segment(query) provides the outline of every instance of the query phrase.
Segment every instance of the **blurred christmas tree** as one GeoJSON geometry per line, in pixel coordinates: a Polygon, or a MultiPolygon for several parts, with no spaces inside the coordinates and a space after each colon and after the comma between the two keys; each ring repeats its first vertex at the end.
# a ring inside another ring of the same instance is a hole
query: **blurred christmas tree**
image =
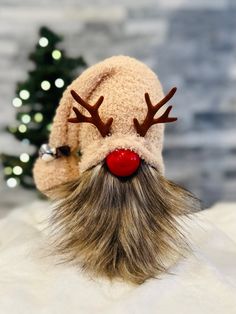
{"type": "Polygon", "coordinates": [[[37,157],[39,147],[48,141],[48,137],[53,117],[57,106],[65,88],[75,77],[82,68],[86,67],[86,63],[82,57],[74,58],[67,57],[64,51],[56,47],[62,41],[62,37],[56,34],[46,27],[42,27],[39,32],[40,37],[34,52],[28,57],[34,62],[35,66],[33,70],[28,72],[28,79],[24,82],[18,83],[16,90],[16,96],[13,100],[13,106],[17,109],[16,118],[17,121],[15,126],[10,126],[6,129],[11,133],[19,140],[35,148],[32,154],[24,152],[18,156],[14,156],[3,154],[1,157],[4,169],[4,174],[8,187],[14,187],[19,184],[28,188],[34,188],[34,184],[32,176],[32,169],[34,162],[37,157]]]}

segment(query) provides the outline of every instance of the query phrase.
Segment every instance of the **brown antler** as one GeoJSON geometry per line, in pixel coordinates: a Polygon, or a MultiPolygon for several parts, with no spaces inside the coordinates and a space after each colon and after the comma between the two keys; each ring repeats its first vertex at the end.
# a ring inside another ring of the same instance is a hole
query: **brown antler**
{"type": "Polygon", "coordinates": [[[77,123],[83,122],[88,123],[90,123],[96,126],[100,133],[103,137],[107,136],[109,134],[111,125],[113,121],[113,118],[109,118],[105,124],[101,119],[99,115],[98,110],[104,99],[103,95],[98,99],[94,106],[92,106],[87,103],[73,90],[71,90],[71,94],[75,101],[84,107],[91,115],[91,117],[84,116],[76,107],[73,107],[73,111],[75,112],[76,116],[77,117],[68,119],[68,122],[77,123]]]}
{"type": "Polygon", "coordinates": [[[163,114],[159,117],[155,119],[154,118],[154,117],[158,110],[172,98],[178,88],[174,87],[169,92],[164,98],[155,105],[152,105],[150,98],[148,93],[145,93],[145,99],[147,104],[148,110],[146,117],[143,123],[141,125],[135,117],[133,120],[134,124],[138,134],[143,137],[151,126],[158,123],[164,123],[173,122],[177,120],[177,118],[175,117],[170,117],[168,116],[173,106],[169,106],[163,114]]]}

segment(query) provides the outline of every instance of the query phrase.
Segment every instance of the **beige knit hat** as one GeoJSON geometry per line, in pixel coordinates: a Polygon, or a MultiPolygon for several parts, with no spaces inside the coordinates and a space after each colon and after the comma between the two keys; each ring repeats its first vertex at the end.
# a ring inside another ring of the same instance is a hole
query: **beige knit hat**
{"type": "Polygon", "coordinates": [[[68,86],[64,93],[54,119],[49,142],[50,147],[60,147],[65,145],[70,147],[70,156],[62,156],[46,163],[41,157],[36,162],[34,169],[34,177],[38,189],[45,193],[50,188],[76,178],[81,173],[103,161],[109,153],[117,149],[129,149],[138,154],[140,158],[163,173],[164,169],[162,154],[164,122],[171,122],[177,119],[168,117],[171,107],[166,110],[162,107],[174,94],[175,88],[161,101],[164,97],[161,85],[156,75],[144,64],[132,58],[125,56],[114,56],[89,68],[68,86]],[[94,106],[99,99],[99,105],[100,129],[90,123],[72,123],[67,120],[75,121],[76,113],[89,117],[90,115],[84,107],[82,102],[94,106]],[[151,107],[158,103],[159,109],[154,121],[154,114],[158,111],[151,107]],[[147,112],[152,112],[152,116],[147,118],[147,112]],[[81,159],[77,156],[78,150],[82,155],[81,159]],[[107,130],[104,131],[104,126],[107,122],[107,130]],[[105,132],[102,136],[101,129],[105,132]],[[78,109],[73,110],[73,106],[78,109]]]}

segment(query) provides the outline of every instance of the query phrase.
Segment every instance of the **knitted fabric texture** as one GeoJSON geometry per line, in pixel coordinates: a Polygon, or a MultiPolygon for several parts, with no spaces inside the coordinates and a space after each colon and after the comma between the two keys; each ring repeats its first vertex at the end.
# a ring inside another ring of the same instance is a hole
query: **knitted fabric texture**
{"type": "MultiPolygon", "coordinates": [[[[38,189],[45,193],[49,189],[60,184],[77,178],[79,174],[96,165],[103,161],[106,156],[115,149],[123,148],[132,150],[138,154],[145,162],[156,168],[163,174],[164,168],[162,154],[164,124],[158,124],[151,126],[147,133],[144,137],[139,136],[134,126],[133,119],[136,118],[141,122],[145,119],[147,112],[147,105],[144,98],[145,93],[149,93],[152,103],[155,104],[163,98],[163,94],[162,87],[155,73],[142,63],[133,58],[125,56],[116,56],[105,60],[91,67],[82,73],[65,91],[56,112],[50,136],[49,144],[53,147],[57,147],[65,145],[69,145],[71,152],[71,156],[59,158],[47,163],[39,158],[36,162],[34,169],[34,177],[38,189]],[[71,90],[73,90],[90,105],[94,105],[100,96],[104,96],[104,100],[99,109],[99,115],[104,122],[112,117],[113,119],[109,136],[103,138],[94,125],[87,123],[69,123],[68,119],[74,117],[73,106],[75,106],[83,115],[90,116],[86,109],[76,102],[71,95],[71,90]],[[82,157],[78,158],[77,151],[81,152],[82,157]]],[[[163,108],[155,116],[161,115],[163,108]]]]}

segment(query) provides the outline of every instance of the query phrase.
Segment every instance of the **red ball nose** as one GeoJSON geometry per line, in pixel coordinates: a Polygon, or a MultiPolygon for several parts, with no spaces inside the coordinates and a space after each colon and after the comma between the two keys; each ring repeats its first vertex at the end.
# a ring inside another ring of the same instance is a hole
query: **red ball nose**
{"type": "Polygon", "coordinates": [[[129,176],[135,173],[135,172],[138,168],[140,164],[140,157],[134,152],[130,150],[123,149],[119,149],[110,153],[106,158],[106,163],[110,172],[115,175],[117,176],[124,177],[129,176]]]}

